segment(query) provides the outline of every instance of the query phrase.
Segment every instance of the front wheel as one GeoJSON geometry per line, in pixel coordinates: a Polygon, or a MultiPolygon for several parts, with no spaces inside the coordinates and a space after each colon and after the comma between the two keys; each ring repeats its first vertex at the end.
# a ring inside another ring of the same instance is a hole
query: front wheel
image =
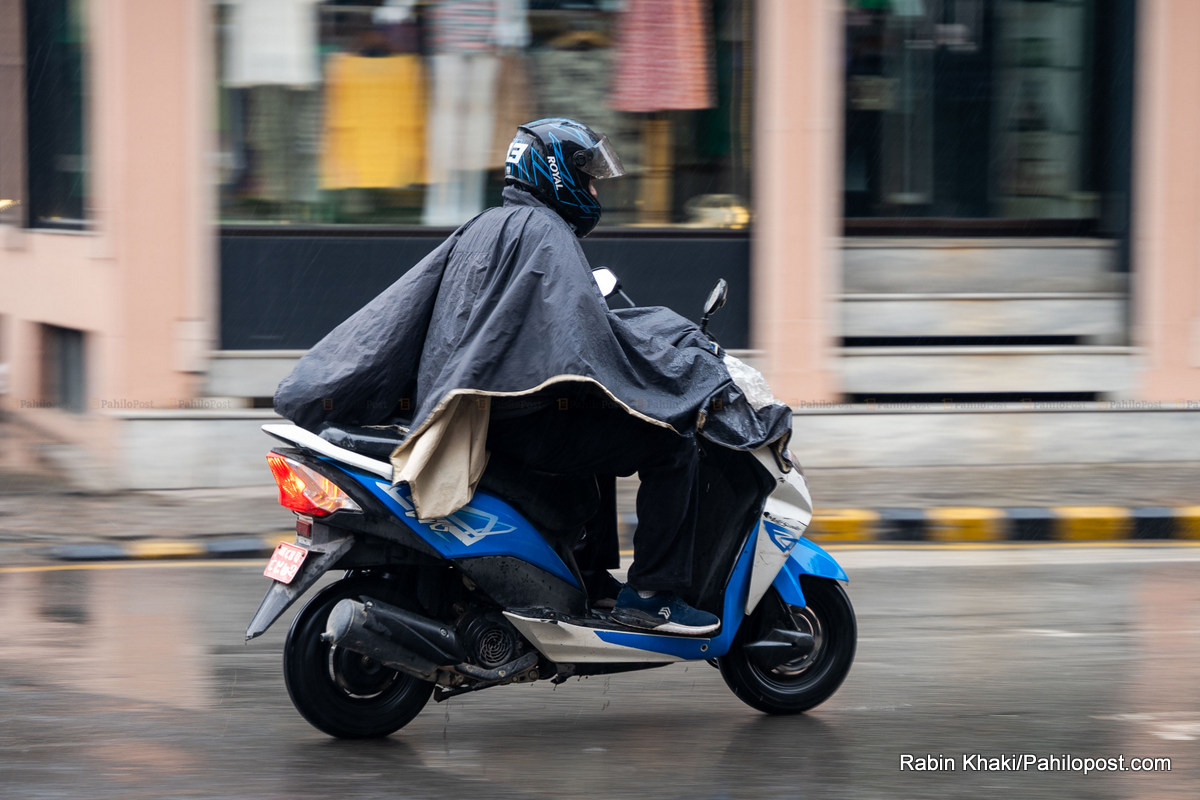
{"type": "Polygon", "coordinates": [[[381,598],[389,597],[391,587],[382,580],[353,577],[339,581],[320,592],[297,615],[287,635],[283,659],[285,683],[294,706],[311,725],[332,736],[342,738],[374,738],[387,736],[410,722],[428,702],[434,688],[433,684],[391,669],[370,658],[321,641],[331,609],[343,599],[368,595],[381,598]]]}
{"type": "Polygon", "coordinates": [[[722,677],[737,697],[752,707],[769,714],[793,714],[807,711],[828,699],[842,683],[850,668],[855,654],[857,636],[856,621],[850,601],[840,584],[833,580],[802,576],[801,585],[807,604],[802,610],[785,604],[773,588],[765,595],[752,615],[745,620],[729,653],[718,660],[722,677]],[[801,658],[768,668],[755,663],[744,649],[744,645],[765,637],[775,628],[799,631],[813,636],[814,646],[812,652],[801,658]]]}

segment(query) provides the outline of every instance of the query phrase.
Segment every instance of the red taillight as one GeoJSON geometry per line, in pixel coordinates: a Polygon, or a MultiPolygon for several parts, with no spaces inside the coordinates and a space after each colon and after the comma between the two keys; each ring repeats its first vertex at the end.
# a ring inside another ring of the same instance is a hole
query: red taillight
{"type": "Polygon", "coordinates": [[[357,503],[328,478],[305,466],[289,459],[278,453],[272,452],[267,455],[268,463],[279,489],[279,504],[303,515],[324,516],[339,510],[361,511],[357,503]]]}

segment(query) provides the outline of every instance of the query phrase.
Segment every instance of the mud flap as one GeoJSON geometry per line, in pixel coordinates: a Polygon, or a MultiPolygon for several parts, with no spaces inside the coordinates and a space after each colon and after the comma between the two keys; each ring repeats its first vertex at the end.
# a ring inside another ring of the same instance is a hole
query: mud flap
{"type": "Polygon", "coordinates": [[[248,626],[245,637],[247,641],[264,633],[293,603],[319,580],[354,544],[354,537],[348,536],[343,538],[333,539],[309,550],[308,555],[292,582],[288,584],[273,581],[248,626]]]}
{"type": "Polygon", "coordinates": [[[801,537],[772,583],[784,602],[791,606],[803,607],[807,604],[799,582],[801,575],[809,575],[841,581],[848,581],[846,574],[833,557],[809,539],[801,537]]]}

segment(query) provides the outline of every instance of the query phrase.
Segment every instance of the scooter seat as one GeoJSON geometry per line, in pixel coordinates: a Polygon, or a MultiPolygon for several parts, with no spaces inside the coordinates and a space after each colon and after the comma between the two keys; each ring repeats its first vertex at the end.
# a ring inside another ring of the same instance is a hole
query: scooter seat
{"type": "Polygon", "coordinates": [[[389,462],[392,451],[408,436],[408,430],[400,426],[388,426],[372,427],[326,424],[317,432],[321,439],[342,448],[374,459],[389,462]]]}

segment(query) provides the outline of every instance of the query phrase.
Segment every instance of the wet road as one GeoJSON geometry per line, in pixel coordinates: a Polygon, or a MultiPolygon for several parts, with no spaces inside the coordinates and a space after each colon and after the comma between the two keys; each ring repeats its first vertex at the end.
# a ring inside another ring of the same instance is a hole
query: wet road
{"type": "Polygon", "coordinates": [[[0,571],[4,634],[0,639],[0,796],[27,798],[322,798],[329,797],[460,798],[910,798],[960,796],[1015,798],[1195,798],[1200,779],[1200,552],[1197,548],[989,548],[836,551],[853,578],[849,591],[859,613],[860,641],[857,662],[841,691],[808,716],[770,719],[741,704],[704,664],[565,683],[503,687],[429,706],[415,722],[389,739],[370,743],[333,741],[308,726],[291,708],[278,668],[285,625],[244,646],[243,629],[266,587],[259,564],[159,564],[45,571],[0,571]],[[1170,758],[1170,772],[1014,771],[1014,753],[1063,759],[1170,758]],[[916,767],[937,756],[941,771],[901,770],[906,754],[916,767]]]}

